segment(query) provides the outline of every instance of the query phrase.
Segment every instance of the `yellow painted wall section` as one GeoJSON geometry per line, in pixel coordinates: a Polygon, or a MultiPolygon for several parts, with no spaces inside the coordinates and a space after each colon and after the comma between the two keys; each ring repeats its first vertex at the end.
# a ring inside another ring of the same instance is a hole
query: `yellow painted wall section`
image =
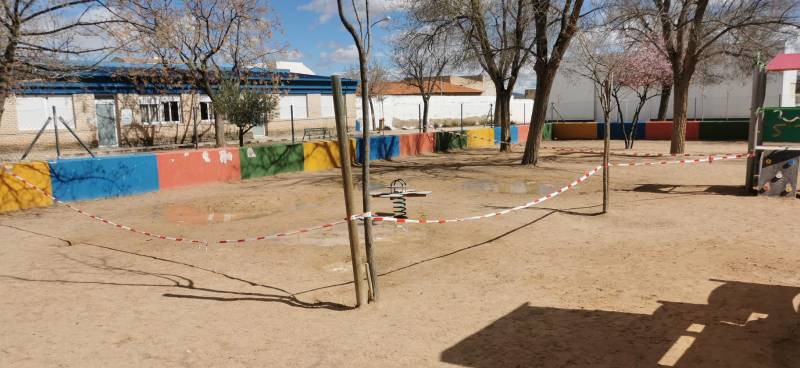
{"type": "MultiPolygon", "coordinates": [[[[337,141],[319,141],[317,142],[309,142],[303,143],[304,159],[304,171],[309,172],[323,171],[340,167],[341,160],[337,141]]],[[[355,139],[350,139],[350,153],[351,163],[355,160],[355,139]]]]}
{"type": "MultiPolygon", "coordinates": [[[[38,207],[52,206],[53,202],[51,198],[30,187],[3,171],[0,174],[0,212],[6,212],[38,207]]],[[[6,168],[10,168],[13,173],[20,176],[52,195],[52,191],[49,167],[46,162],[29,162],[7,165],[6,168]]]]}
{"type": "Polygon", "coordinates": [[[593,122],[589,123],[557,123],[553,124],[553,139],[564,140],[584,140],[588,139],[592,140],[597,139],[597,124],[593,122]]]}
{"type": "Polygon", "coordinates": [[[494,128],[482,128],[480,129],[473,129],[467,131],[467,148],[475,148],[494,147],[494,128]]]}

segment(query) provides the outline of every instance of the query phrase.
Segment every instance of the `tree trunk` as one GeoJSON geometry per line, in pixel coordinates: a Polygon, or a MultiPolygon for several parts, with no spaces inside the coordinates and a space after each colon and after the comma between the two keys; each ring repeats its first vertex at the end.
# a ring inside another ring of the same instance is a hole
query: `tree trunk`
{"type": "Polygon", "coordinates": [[[512,91],[508,89],[496,87],[495,119],[495,126],[500,126],[501,132],[499,139],[500,143],[500,152],[507,152],[511,150],[510,142],[511,138],[510,129],[510,100],[512,96],[512,91]]]}
{"type": "Polygon", "coordinates": [[[633,115],[632,122],[630,129],[630,137],[628,149],[633,149],[636,138],[636,134],[638,126],[638,120],[641,114],[641,112],[648,99],[647,94],[647,90],[645,90],[644,96],[641,96],[633,115]]]}
{"type": "Polygon", "coordinates": [[[9,92],[13,83],[13,76],[12,67],[15,61],[16,52],[19,28],[19,24],[14,21],[14,30],[7,35],[7,43],[3,55],[2,64],[0,64],[0,126],[2,126],[2,118],[4,114],[5,106],[5,102],[9,94],[9,92]]]}
{"type": "Polygon", "coordinates": [[[240,126],[238,130],[239,146],[242,147],[244,146],[244,137],[245,133],[243,128],[241,127],[240,126]]]}
{"type": "Polygon", "coordinates": [[[685,149],[687,118],[689,79],[688,77],[678,77],[675,82],[673,93],[674,97],[673,104],[673,126],[670,151],[671,154],[680,154],[684,153],[685,149]]]}
{"type": "Polygon", "coordinates": [[[671,93],[672,89],[672,85],[663,84],[661,88],[661,93],[657,118],[656,120],[661,121],[665,120],[668,107],[669,100],[671,93]]]}
{"type": "MultiPolygon", "coordinates": [[[[362,117],[363,125],[362,136],[363,140],[362,149],[362,211],[367,214],[371,211],[370,194],[370,129],[368,128],[370,111],[369,110],[369,98],[368,57],[366,52],[359,50],[359,61],[361,82],[362,108],[362,117]]],[[[368,268],[372,278],[373,292],[371,300],[377,301],[379,297],[376,278],[378,277],[378,271],[375,263],[373,251],[372,226],[372,221],[367,220],[363,221],[364,231],[364,239],[368,268]]],[[[350,163],[340,163],[346,165],[350,163]]]]}
{"type": "Polygon", "coordinates": [[[624,144],[626,149],[629,148],[629,141],[627,133],[625,129],[625,125],[624,116],[622,109],[622,105],[620,104],[618,91],[615,92],[613,92],[613,97],[615,101],[618,117],[618,122],[621,126],[623,134],[624,144]]]}
{"type": "Polygon", "coordinates": [[[545,122],[550,93],[552,89],[555,73],[550,73],[545,70],[541,72],[537,71],[537,89],[534,100],[534,105],[530,120],[531,122],[531,129],[529,129],[528,136],[521,164],[526,165],[537,165],[539,157],[539,152],[542,142],[542,134],[545,122]]]}
{"type": "Polygon", "coordinates": [[[427,98],[423,96],[423,109],[422,122],[422,126],[423,132],[427,132],[428,130],[428,126],[429,104],[429,97],[427,97],[427,98]]]}
{"type": "Polygon", "coordinates": [[[511,131],[510,108],[510,101],[512,93],[509,89],[501,102],[501,144],[500,151],[507,152],[511,151],[511,131]]]}

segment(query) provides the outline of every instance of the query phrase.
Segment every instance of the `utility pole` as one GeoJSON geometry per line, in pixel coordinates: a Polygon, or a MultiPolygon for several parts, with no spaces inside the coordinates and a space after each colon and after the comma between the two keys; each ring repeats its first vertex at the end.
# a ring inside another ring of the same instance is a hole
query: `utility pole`
{"type": "MultiPolygon", "coordinates": [[[[356,292],[357,308],[367,303],[367,291],[365,265],[364,260],[359,243],[356,220],[352,219],[353,214],[353,186],[349,153],[349,140],[347,134],[347,129],[344,109],[345,110],[341,88],[341,80],[339,76],[335,75],[331,77],[333,90],[333,95],[336,125],[341,163],[346,214],[348,219],[347,221],[355,288],[356,292]]],[[[369,221],[369,219],[364,219],[364,221],[369,221]]]]}

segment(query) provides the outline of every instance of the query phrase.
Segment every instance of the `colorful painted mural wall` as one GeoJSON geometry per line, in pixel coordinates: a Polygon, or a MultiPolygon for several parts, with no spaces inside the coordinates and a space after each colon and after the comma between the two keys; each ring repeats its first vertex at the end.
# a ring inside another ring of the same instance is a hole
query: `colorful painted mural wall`
{"type": "MultiPolygon", "coordinates": [[[[6,169],[65,202],[124,196],[219,182],[230,182],[294,172],[318,172],[341,167],[341,160],[337,141],[315,141],[296,144],[282,144],[236,148],[185,150],[165,152],[26,162],[5,165],[6,169]]],[[[370,160],[384,160],[471,148],[491,148],[500,142],[500,127],[468,129],[463,132],[451,131],[373,136],[370,140],[370,160]]],[[[53,205],[52,199],[29,187],[2,170],[0,177],[0,213],[53,205]]],[[[688,121],[687,128],[687,140],[747,140],[747,121],[709,122],[688,121]]],[[[594,122],[577,123],[546,123],[543,129],[543,139],[567,140],[602,139],[605,126],[594,122]]],[[[650,121],[637,124],[636,139],[669,140],[672,133],[672,121],[650,121]]],[[[511,125],[510,144],[524,144],[528,138],[531,125],[511,125]]],[[[362,162],[363,139],[349,139],[351,162],[362,162]]],[[[611,125],[611,139],[622,139],[623,125],[615,123],[611,125]]]]}

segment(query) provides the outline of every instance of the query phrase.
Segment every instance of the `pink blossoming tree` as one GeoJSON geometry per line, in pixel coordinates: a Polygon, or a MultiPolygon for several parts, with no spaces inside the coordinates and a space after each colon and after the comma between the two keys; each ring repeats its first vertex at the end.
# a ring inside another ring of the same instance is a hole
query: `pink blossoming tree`
{"type": "Polygon", "coordinates": [[[614,87],[612,91],[623,132],[626,148],[633,148],[640,114],[647,101],[653,98],[661,96],[662,85],[671,85],[673,76],[671,66],[665,55],[652,45],[645,44],[626,48],[620,56],[618,65],[615,69],[614,87]],[[636,96],[637,102],[629,123],[626,124],[620,102],[621,95],[632,92],[636,96]]]}

